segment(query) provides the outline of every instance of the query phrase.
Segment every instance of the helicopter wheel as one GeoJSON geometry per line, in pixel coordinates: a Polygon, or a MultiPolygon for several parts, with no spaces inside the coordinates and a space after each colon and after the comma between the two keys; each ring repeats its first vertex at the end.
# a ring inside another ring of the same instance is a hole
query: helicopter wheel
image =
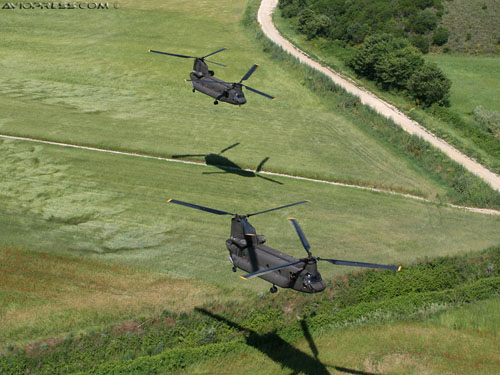
{"type": "Polygon", "coordinates": [[[196,90],[193,88],[192,91],[194,94],[196,90]]]}
{"type": "Polygon", "coordinates": [[[216,99],[214,102],[214,105],[217,105],[218,103],[218,101],[216,99]]]}
{"type": "Polygon", "coordinates": [[[270,289],[270,293],[276,293],[278,290],[276,286],[274,284],[270,289]]]}
{"type": "Polygon", "coordinates": [[[233,266],[232,269],[233,272],[236,272],[237,270],[236,266],[233,266]]]}

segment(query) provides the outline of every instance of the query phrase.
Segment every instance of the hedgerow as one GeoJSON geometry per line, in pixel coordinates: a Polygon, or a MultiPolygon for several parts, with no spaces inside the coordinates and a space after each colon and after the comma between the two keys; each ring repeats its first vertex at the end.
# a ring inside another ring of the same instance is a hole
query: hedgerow
{"type": "Polygon", "coordinates": [[[115,327],[79,337],[68,338],[53,345],[31,345],[29,350],[17,348],[0,357],[0,373],[13,374],[35,373],[40,374],[155,374],[176,371],[195,363],[247,350],[248,346],[261,347],[269,340],[291,343],[304,336],[302,325],[306,324],[310,332],[323,332],[348,326],[394,321],[421,319],[436,311],[500,295],[500,246],[477,253],[458,256],[423,260],[403,267],[402,271],[396,274],[386,271],[372,270],[353,273],[328,281],[329,286],[325,292],[315,295],[308,295],[284,290],[271,299],[266,295],[249,295],[247,302],[220,305],[216,302],[209,303],[191,313],[177,313],[166,311],[159,316],[136,323],[136,329],[124,332],[115,327]]]}

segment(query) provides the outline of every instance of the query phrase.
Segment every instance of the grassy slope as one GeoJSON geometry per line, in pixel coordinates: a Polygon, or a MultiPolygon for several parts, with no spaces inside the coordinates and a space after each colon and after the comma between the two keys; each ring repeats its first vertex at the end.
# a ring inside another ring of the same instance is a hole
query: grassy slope
{"type": "Polygon", "coordinates": [[[345,115],[328,109],[323,99],[310,93],[292,73],[267,57],[239,22],[246,2],[240,1],[215,5],[211,2],[201,3],[195,7],[179,2],[150,1],[139,6],[132,2],[124,2],[121,9],[98,12],[46,12],[42,13],[12,12],[3,16],[3,40],[0,45],[0,110],[3,115],[0,121],[0,132],[111,148],[132,150],[164,155],[217,153],[234,142],[241,142],[238,147],[225,154],[241,166],[255,168],[264,157],[270,157],[264,168],[290,173],[419,192],[429,196],[442,192],[441,187],[394,153],[390,148],[364,133],[345,115]],[[182,81],[191,69],[192,61],[145,53],[150,48],[194,55],[203,55],[224,46],[229,50],[214,56],[214,60],[229,64],[229,69],[213,66],[219,78],[238,81],[254,62],[262,64],[248,82],[251,86],[279,97],[274,102],[255,94],[248,92],[248,104],[240,108],[224,104],[213,106],[211,98],[198,94],[191,94],[190,85],[182,81]]]}
{"type": "MultiPolygon", "coordinates": [[[[310,373],[317,373],[324,367],[329,374],[398,374],[405,375],[416,374],[464,375],[472,373],[489,375],[500,371],[500,332],[497,325],[494,331],[478,330],[471,324],[455,329],[439,322],[441,316],[454,317],[450,319],[462,320],[462,316],[469,316],[481,310],[481,317],[497,320],[500,309],[500,300],[496,299],[468,306],[457,310],[453,310],[421,322],[411,322],[383,324],[339,330],[316,336],[311,340],[301,339],[293,346],[299,351],[313,358],[316,351],[320,365],[316,361],[316,366],[310,373]]],[[[245,374],[249,373],[270,374],[291,374],[291,369],[273,361],[263,353],[253,349],[241,354],[230,355],[223,361],[211,361],[190,367],[183,373],[190,374],[245,374]]]]}
{"type": "MultiPolygon", "coordinates": [[[[233,70],[229,78],[241,77],[255,56],[265,63],[252,79],[253,86],[291,100],[272,103],[249,93],[250,104],[239,109],[227,106],[213,107],[207,97],[193,96],[179,80],[190,68],[183,63],[152,62],[157,56],[141,56],[152,41],[142,36],[147,27],[155,27],[154,38],[164,43],[165,30],[172,28],[170,46],[180,39],[175,51],[198,54],[201,42],[191,43],[180,26],[187,22],[186,7],[195,7],[184,2],[168,2],[160,12],[147,9],[124,10],[118,16],[111,13],[74,15],[58,13],[39,15],[12,13],[12,18],[4,18],[10,36],[0,44],[8,53],[2,56],[2,90],[0,131],[103,146],[167,154],[173,153],[214,152],[244,137],[245,152],[231,154],[231,160],[253,167],[265,156],[271,156],[269,167],[301,174],[313,170],[315,175],[356,180],[369,173],[366,183],[387,184],[389,180],[403,188],[434,192],[440,188],[407,166],[383,146],[367,137],[338,114],[320,110],[323,102],[293,81],[293,77],[264,56],[245,39],[238,24],[216,23],[215,17],[239,19],[241,13],[241,3],[215,7],[208,4],[197,21],[204,26],[207,21],[205,45],[226,45],[225,36],[217,37],[214,31],[223,28],[234,35],[231,59],[241,71],[233,70]],[[22,25],[27,29],[37,27],[30,40],[20,39],[16,29],[22,25]],[[284,79],[287,83],[274,92],[270,77],[284,79]],[[276,131],[276,137],[259,143],[270,127],[276,131]],[[97,24],[103,24],[101,37],[89,36],[97,24]],[[234,120],[235,109],[246,126],[234,120]],[[207,125],[206,117],[217,119],[207,125]],[[315,126],[312,117],[321,118],[315,126]],[[197,111],[183,111],[187,106],[197,111]],[[114,43],[127,38],[127,43],[114,43]]],[[[317,255],[380,261],[410,261],[420,256],[442,253],[454,253],[498,243],[498,219],[384,195],[285,180],[282,187],[260,179],[249,179],[233,175],[203,175],[204,168],[184,166],[13,142],[2,142],[0,231],[3,242],[53,251],[61,251],[150,268],[176,276],[194,277],[233,289],[243,284],[230,272],[213,273],[213,269],[229,269],[220,235],[229,229],[226,221],[178,207],[163,206],[171,196],[229,210],[238,210],[245,201],[244,211],[265,208],[290,201],[313,197],[314,208],[300,208],[300,219],[317,255]]],[[[265,233],[286,233],[282,240],[271,235],[270,244],[301,256],[300,245],[283,217],[297,208],[277,215],[263,216],[255,220],[256,229],[266,228],[265,233]]],[[[261,291],[267,284],[258,280],[246,287],[261,291]]],[[[346,270],[326,268],[323,274],[327,277],[346,270]]]]}
{"type": "Polygon", "coordinates": [[[466,52],[475,54],[487,52],[492,53],[500,53],[500,23],[498,19],[500,12],[500,4],[495,0],[472,1],[466,0],[454,0],[452,1],[443,1],[445,12],[442,18],[441,24],[451,32],[447,45],[454,51],[466,52]],[[470,33],[470,38],[467,37],[470,33]]]}
{"type": "MultiPolygon", "coordinates": [[[[390,195],[280,178],[283,186],[258,178],[250,178],[232,174],[203,174],[217,168],[187,165],[48,146],[37,146],[15,141],[4,141],[1,146],[3,165],[1,184],[4,193],[1,197],[1,230],[3,242],[19,245],[85,255],[100,259],[143,266],[176,276],[191,277],[233,286],[241,285],[241,280],[226,272],[213,272],[213,269],[229,268],[224,242],[229,230],[229,219],[165,203],[171,197],[233,212],[252,212],[286,203],[311,198],[313,203],[255,217],[252,221],[259,232],[268,235],[268,243],[298,256],[303,254],[298,239],[285,219],[289,214],[298,217],[311,242],[315,253],[322,256],[385,262],[409,262],[419,257],[441,254],[451,254],[498,244],[500,236],[497,230],[500,217],[478,214],[390,195]]],[[[328,277],[346,269],[325,267],[324,274],[328,277]]],[[[258,289],[264,284],[252,283],[244,284],[258,289]]]]}
{"type": "Polygon", "coordinates": [[[489,110],[496,111],[500,111],[500,102],[498,98],[500,95],[500,76],[497,71],[500,71],[500,57],[494,57],[440,54],[442,55],[430,55],[425,58],[438,65],[453,82],[451,90],[451,109],[463,115],[469,116],[476,106],[480,105],[489,110]]]}
{"type": "MultiPolygon", "coordinates": [[[[496,172],[500,172],[500,161],[483,150],[453,125],[435,118],[425,111],[415,107],[413,102],[397,94],[381,90],[371,81],[357,77],[353,71],[345,65],[344,59],[349,57],[353,53],[321,39],[307,41],[304,35],[298,34],[288,20],[283,19],[278,11],[274,15],[274,19],[279,31],[295,44],[312,56],[339,71],[373,92],[378,96],[393,104],[442,138],[454,145],[467,154],[472,156],[496,172]]],[[[498,110],[498,105],[495,99],[498,95],[498,77],[495,73],[498,69],[500,59],[496,57],[487,57],[452,55],[444,55],[434,56],[429,55],[425,58],[436,63],[447,73],[452,81],[451,108],[461,114],[470,114],[479,101],[485,100],[483,106],[487,105],[489,110],[498,110]],[[457,67],[457,62],[465,64],[457,67]]]]}
{"type": "Polygon", "coordinates": [[[147,272],[131,267],[118,264],[110,265],[80,257],[70,257],[3,246],[0,249],[0,300],[4,301],[0,305],[0,348],[12,343],[23,344],[37,338],[58,337],[71,332],[73,334],[124,320],[130,320],[138,316],[158,315],[166,307],[175,311],[190,311],[195,305],[217,298],[218,291],[212,286],[192,280],[168,277],[163,274],[147,272]]]}

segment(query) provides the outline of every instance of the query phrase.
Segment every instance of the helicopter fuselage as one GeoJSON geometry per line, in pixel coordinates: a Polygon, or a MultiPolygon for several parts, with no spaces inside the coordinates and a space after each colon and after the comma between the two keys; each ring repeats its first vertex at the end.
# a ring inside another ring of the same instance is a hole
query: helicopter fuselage
{"type": "Polygon", "coordinates": [[[212,76],[203,76],[199,77],[195,72],[191,72],[190,77],[192,81],[193,90],[199,91],[207,95],[212,97],[218,101],[221,101],[236,105],[242,105],[246,103],[246,99],[242,91],[241,85],[235,84],[229,84],[212,76]]]}
{"type": "Polygon", "coordinates": [[[269,268],[293,262],[302,262],[275,271],[264,274],[259,277],[273,284],[282,288],[291,288],[298,291],[308,293],[315,293],[324,290],[326,286],[322,279],[317,267],[317,260],[307,258],[299,259],[264,245],[266,238],[262,235],[245,235],[242,223],[239,217],[232,218],[231,232],[231,236],[226,242],[226,246],[229,251],[230,259],[234,266],[250,273],[269,268]]]}

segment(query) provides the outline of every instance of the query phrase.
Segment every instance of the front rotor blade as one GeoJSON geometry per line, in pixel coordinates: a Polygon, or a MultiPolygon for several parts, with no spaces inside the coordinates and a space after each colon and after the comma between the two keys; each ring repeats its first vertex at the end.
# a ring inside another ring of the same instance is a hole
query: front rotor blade
{"type": "Polygon", "coordinates": [[[216,51],[202,57],[201,58],[201,59],[205,59],[205,58],[220,52],[226,50],[226,48],[221,48],[223,49],[220,49],[216,51]]]}
{"type": "Polygon", "coordinates": [[[258,90],[252,88],[246,85],[242,84],[243,86],[249,90],[266,97],[273,100],[277,98],[267,94],[262,92],[258,90]]]}
{"type": "Polygon", "coordinates": [[[264,275],[271,272],[284,268],[297,264],[304,262],[302,260],[298,260],[296,261],[276,266],[262,270],[252,273],[245,275],[239,277],[243,279],[247,280],[255,277],[264,275]]]}
{"type": "Polygon", "coordinates": [[[242,217],[240,219],[243,225],[244,233],[246,235],[251,236],[255,236],[256,234],[255,230],[250,224],[247,220],[246,218],[242,217]]]}
{"type": "Polygon", "coordinates": [[[310,253],[310,245],[303,232],[300,226],[295,218],[289,218],[288,220],[291,222],[295,229],[301,241],[304,248],[309,255],[310,253]]]}
{"type": "Polygon", "coordinates": [[[360,267],[373,268],[386,269],[398,272],[400,271],[402,267],[400,266],[384,265],[380,264],[368,263],[358,262],[339,260],[333,259],[329,259],[319,258],[318,256],[317,260],[327,261],[331,263],[336,265],[351,266],[360,267]]]}
{"type": "Polygon", "coordinates": [[[168,55],[183,58],[195,58],[197,57],[184,55],[170,53],[158,51],[149,49],[148,52],[150,52],[154,53],[168,55]]]}
{"type": "Polygon", "coordinates": [[[220,215],[229,215],[234,216],[235,214],[223,211],[217,210],[202,206],[189,203],[173,199],[169,199],[166,203],[173,203],[184,206],[196,209],[215,214],[220,215]]]}
{"type": "Polygon", "coordinates": [[[286,205],[270,209],[246,215],[248,217],[264,213],[272,211],[277,210],[288,207],[294,206],[300,204],[306,203],[310,203],[309,199],[304,201],[302,201],[286,205]]]}
{"type": "Polygon", "coordinates": [[[248,79],[259,66],[258,64],[254,64],[249,70],[243,77],[240,81],[239,83],[241,83],[243,81],[248,79]]]}

